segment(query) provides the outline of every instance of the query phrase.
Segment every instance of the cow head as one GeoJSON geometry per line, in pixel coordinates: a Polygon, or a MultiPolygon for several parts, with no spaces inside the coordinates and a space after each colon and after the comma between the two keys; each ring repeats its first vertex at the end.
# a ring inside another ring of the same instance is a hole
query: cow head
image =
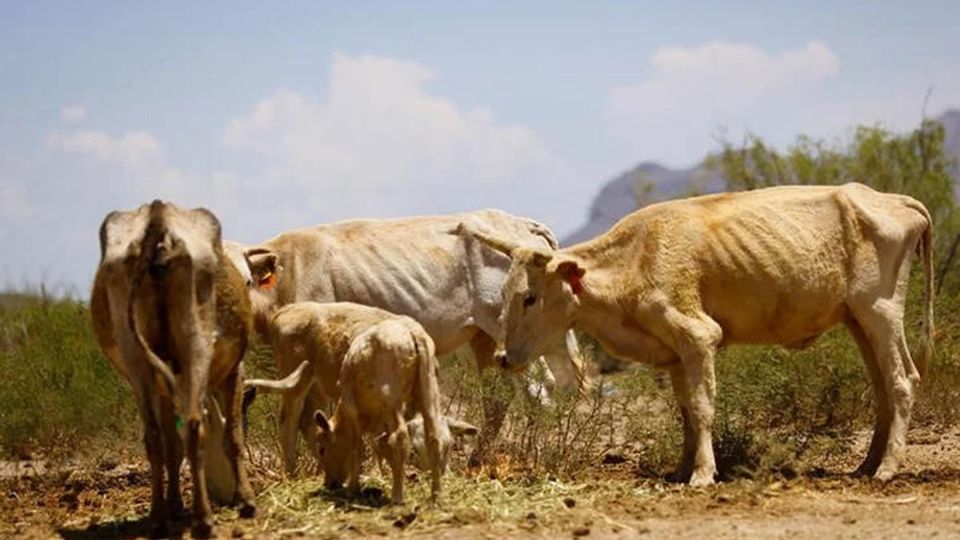
{"type": "Polygon", "coordinates": [[[355,460],[359,459],[358,450],[359,436],[348,432],[347,422],[338,421],[336,413],[332,418],[327,418],[322,411],[318,410],[314,414],[317,446],[316,450],[319,463],[324,470],[325,478],[325,486],[329,489],[337,489],[347,480],[349,473],[355,465],[355,460]]]}
{"type": "Polygon", "coordinates": [[[254,319],[258,332],[264,335],[270,317],[278,305],[277,292],[279,281],[283,270],[279,262],[279,255],[268,248],[258,247],[247,248],[236,242],[230,241],[223,241],[224,251],[227,257],[240,272],[246,283],[254,315],[254,319]]]}
{"type": "Polygon", "coordinates": [[[579,303],[578,295],[583,291],[582,279],[586,272],[581,265],[553,250],[523,246],[473,230],[466,230],[487,246],[508,255],[512,262],[502,289],[502,309],[499,319],[505,340],[501,346],[500,359],[502,366],[515,370],[524,370],[536,356],[549,353],[559,343],[564,343],[566,330],[571,327],[573,311],[579,303]]]}

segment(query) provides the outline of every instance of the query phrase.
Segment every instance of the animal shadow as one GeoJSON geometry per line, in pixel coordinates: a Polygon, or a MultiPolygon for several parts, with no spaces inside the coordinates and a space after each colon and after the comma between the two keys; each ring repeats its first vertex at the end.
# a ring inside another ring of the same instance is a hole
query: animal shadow
{"type": "Polygon", "coordinates": [[[318,497],[330,502],[334,503],[336,507],[341,508],[357,507],[380,508],[390,505],[391,501],[385,494],[381,488],[373,486],[362,487],[358,495],[352,496],[343,488],[330,489],[321,488],[309,494],[312,496],[318,497]]]}
{"type": "Polygon", "coordinates": [[[185,519],[172,521],[166,531],[157,531],[154,522],[147,516],[102,523],[92,524],[83,529],[60,528],[56,531],[61,537],[67,540],[90,540],[97,539],[116,540],[138,538],[182,538],[189,526],[189,520],[185,519]]]}

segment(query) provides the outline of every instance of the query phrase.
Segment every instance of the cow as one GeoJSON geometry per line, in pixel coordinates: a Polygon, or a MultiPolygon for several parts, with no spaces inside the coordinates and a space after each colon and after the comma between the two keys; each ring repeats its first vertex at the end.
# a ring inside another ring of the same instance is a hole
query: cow
{"type": "Polygon", "coordinates": [[[101,259],[96,272],[91,299],[91,316],[97,341],[113,366],[132,387],[144,426],[144,442],[151,472],[151,518],[159,534],[167,533],[169,520],[177,517],[183,508],[179,485],[184,439],[193,483],[193,535],[208,536],[212,533],[211,511],[205,474],[205,409],[216,392],[226,405],[223,447],[235,488],[230,501],[238,503],[240,516],[252,517],[256,511],[254,496],[245,472],[239,418],[242,395],[242,359],[252,328],[251,306],[243,278],[222,252],[220,223],[212,213],[202,208],[188,210],[157,200],[133,210],[110,212],[100,227],[101,259]],[[164,466],[167,479],[164,495],[164,466]]]}
{"type": "Polygon", "coordinates": [[[427,469],[432,473],[434,497],[438,492],[442,461],[450,436],[441,437],[437,367],[433,341],[421,326],[411,318],[364,305],[342,302],[329,303],[301,302],[281,307],[271,318],[268,333],[279,370],[291,373],[281,381],[247,380],[247,386],[283,391],[280,416],[282,453],[287,474],[294,474],[296,465],[296,434],[309,393],[314,395],[314,402],[335,402],[334,414],[329,420],[320,410],[310,411],[317,424],[308,434],[308,442],[325,471],[328,486],[337,486],[349,477],[351,491],[356,491],[359,482],[361,435],[369,432],[378,437],[377,453],[387,458],[394,473],[393,502],[402,502],[403,465],[409,452],[409,436],[403,414],[407,409],[419,415],[423,434],[427,469]]]}
{"type": "MultiPolygon", "coordinates": [[[[334,403],[341,398],[345,382],[341,378],[344,360],[351,345],[361,333],[376,325],[400,317],[377,308],[345,302],[324,304],[313,302],[300,302],[284,306],[275,312],[269,324],[268,333],[278,371],[286,376],[282,381],[249,379],[244,382],[245,387],[281,393],[281,404],[279,416],[281,452],[287,476],[295,475],[297,465],[297,429],[304,433],[309,448],[318,449],[316,431],[312,425],[306,429],[300,424],[305,416],[309,419],[315,409],[306,410],[313,403],[334,403]]],[[[443,451],[440,457],[441,470],[445,470],[453,432],[457,434],[475,434],[477,428],[454,419],[441,417],[436,436],[441,440],[443,451]]],[[[424,417],[418,414],[407,423],[417,463],[427,471],[430,467],[424,417]]],[[[317,453],[318,462],[323,462],[323,456],[317,453]]]]}
{"type": "MultiPolygon", "coordinates": [[[[550,230],[541,223],[493,209],[460,214],[379,220],[352,220],[288,231],[254,247],[227,242],[227,252],[248,278],[258,331],[264,336],[271,312],[279,306],[302,301],[333,302],[356,302],[412,317],[423,325],[435,343],[439,355],[446,354],[468,342],[481,369],[496,365],[492,360],[499,331],[500,291],[511,261],[505,255],[484,248],[470,237],[456,237],[448,233],[461,222],[532,248],[555,249],[558,243],[550,230]]],[[[546,352],[553,368],[566,377],[566,384],[583,390],[588,383],[575,336],[571,333],[552,344],[546,352]],[[557,354],[570,358],[568,362],[557,361],[557,354]]],[[[485,404],[486,421],[474,457],[479,457],[498,432],[506,410],[504,404],[488,399],[485,404]]],[[[531,393],[538,394],[542,389],[531,385],[531,393]]]]}
{"type": "Polygon", "coordinates": [[[654,204],[625,217],[604,234],[592,240],[558,250],[529,247],[476,230],[467,222],[458,230],[511,257],[512,263],[502,291],[504,338],[498,359],[515,370],[521,368],[547,343],[572,327],[593,335],[607,352],[622,359],[649,362],[668,370],[681,411],[685,443],[678,475],[694,486],[713,484],[716,468],[712,444],[715,391],[714,360],[720,348],[739,343],[774,344],[802,348],[832,326],[844,324],[858,345],[876,396],[876,423],[869,451],[856,472],[882,480],[893,478],[903,457],[915,388],[932,353],[933,312],[932,221],[924,205],[909,196],[881,193],[856,182],[840,186],[782,186],[747,192],[718,194],[654,204]],[[915,365],[906,343],[903,320],[908,280],[914,254],[922,258],[926,297],[915,365]]]}
{"type": "Polygon", "coordinates": [[[377,454],[386,456],[392,470],[392,504],[403,504],[404,465],[410,450],[409,435],[404,418],[404,409],[414,410],[422,416],[428,469],[431,475],[431,501],[436,502],[441,486],[441,456],[448,452],[439,436],[440,426],[439,393],[437,378],[437,363],[433,341],[420,325],[410,317],[397,316],[375,323],[354,338],[343,360],[339,380],[341,393],[329,420],[320,409],[315,411],[318,450],[325,473],[325,483],[328,488],[335,488],[346,480],[349,494],[358,494],[362,451],[362,434],[370,434],[376,438],[377,454]]]}

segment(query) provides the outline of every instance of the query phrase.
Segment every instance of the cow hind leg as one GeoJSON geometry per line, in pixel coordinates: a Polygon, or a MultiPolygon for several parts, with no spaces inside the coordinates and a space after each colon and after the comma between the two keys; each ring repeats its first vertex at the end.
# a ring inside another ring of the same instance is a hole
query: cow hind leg
{"type": "Polygon", "coordinates": [[[391,502],[394,504],[403,504],[404,498],[404,468],[406,457],[409,452],[409,436],[402,415],[398,412],[393,420],[388,423],[389,435],[387,441],[390,451],[390,456],[392,475],[392,487],[391,502]]]}
{"type": "Polygon", "coordinates": [[[167,478],[167,486],[166,505],[170,519],[176,519],[183,513],[183,504],[180,489],[179,474],[183,458],[183,446],[176,425],[176,419],[172,401],[168,398],[162,398],[160,425],[163,433],[163,447],[167,478]]]}
{"type": "Polygon", "coordinates": [[[864,330],[856,320],[851,319],[845,323],[860,351],[874,392],[875,402],[875,419],[874,430],[866,456],[854,473],[857,476],[872,476],[879,468],[883,452],[888,443],[890,432],[890,425],[893,413],[883,377],[872,345],[864,330]]]}
{"type": "Polygon", "coordinates": [[[227,405],[224,438],[224,445],[236,483],[238,511],[241,518],[252,518],[256,514],[255,497],[247,475],[243,453],[242,402],[242,366],[238,365],[227,381],[224,395],[227,405]]]}
{"type": "Polygon", "coordinates": [[[150,468],[151,486],[151,504],[150,519],[154,527],[152,537],[166,537],[169,531],[168,512],[164,498],[164,447],[163,434],[149,393],[144,392],[140,401],[140,411],[144,426],[144,443],[150,468]]]}
{"type": "MultiPolygon", "coordinates": [[[[876,357],[880,379],[888,401],[886,423],[886,442],[879,436],[877,442],[879,457],[879,462],[872,475],[879,480],[889,480],[897,471],[905,451],[907,431],[911,414],[914,397],[914,387],[918,380],[914,371],[909,369],[913,365],[907,349],[902,321],[902,309],[896,302],[878,301],[869,309],[855,314],[858,322],[863,328],[876,357]]],[[[869,473],[872,467],[867,467],[864,471],[869,473]]]]}
{"type": "Polygon", "coordinates": [[[693,465],[688,485],[701,486],[713,484],[717,471],[715,457],[712,445],[712,434],[715,412],[715,398],[716,390],[714,362],[717,348],[722,338],[722,330],[719,324],[705,316],[695,317],[685,316],[675,311],[667,310],[667,320],[676,329],[675,340],[678,353],[680,357],[684,383],[686,387],[686,400],[691,432],[694,438],[693,465]]]}
{"type": "Polygon", "coordinates": [[[207,538],[211,536],[213,529],[212,512],[204,472],[204,441],[205,435],[203,423],[198,419],[192,419],[187,421],[187,454],[190,467],[193,485],[193,522],[191,530],[192,535],[197,538],[207,538]]]}

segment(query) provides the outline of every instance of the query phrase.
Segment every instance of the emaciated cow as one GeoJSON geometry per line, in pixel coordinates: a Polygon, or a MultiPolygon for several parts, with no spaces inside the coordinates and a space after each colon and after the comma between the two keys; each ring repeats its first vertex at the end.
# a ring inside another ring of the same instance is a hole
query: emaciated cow
{"type": "Polygon", "coordinates": [[[346,480],[349,493],[358,494],[362,452],[362,435],[369,434],[376,438],[377,454],[386,456],[392,470],[392,503],[403,504],[404,463],[410,451],[409,436],[403,414],[405,409],[414,410],[422,416],[431,482],[431,500],[436,501],[441,487],[441,455],[447,453],[438,435],[440,427],[439,392],[437,378],[437,364],[433,342],[420,325],[410,317],[394,316],[370,326],[354,338],[343,361],[339,379],[341,393],[329,420],[320,409],[315,411],[318,447],[328,487],[335,487],[346,480]]]}
{"type": "Polygon", "coordinates": [[[152,494],[151,517],[161,534],[167,530],[168,520],[183,511],[178,478],[183,455],[181,436],[185,439],[193,484],[193,535],[208,536],[212,530],[211,511],[204,472],[205,452],[204,404],[213,391],[221,391],[226,408],[225,450],[230,464],[241,516],[250,517],[255,513],[254,496],[244,470],[240,422],[242,359],[252,327],[252,313],[242,277],[222,253],[220,224],[214,215],[205,209],[185,210],[159,200],[131,211],[114,211],[105,218],[100,230],[101,257],[91,298],[91,310],[96,339],[115,368],[130,384],[137,399],[144,426],[144,440],[151,471],[152,494]],[[164,496],[164,465],[168,479],[164,496]]]}
{"type": "Polygon", "coordinates": [[[521,368],[546,344],[573,326],[595,336],[606,351],[623,359],[649,362],[668,369],[682,412],[685,442],[679,473],[693,485],[711,484],[717,471],[711,442],[715,393],[714,359],[720,347],[740,343],[770,343],[802,348],[835,324],[845,324],[860,348],[876,397],[876,424],[869,451],[857,472],[885,480],[896,474],[903,455],[916,384],[932,352],[932,222],[924,205],[909,196],[879,193],[856,182],[840,186],[793,186],[705,196],[651,205],[628,216],[596,239],[559,250],[532,248],[476,230],[468,221],[462,229],[513,259],[502,293],[505,363],[521,368]],[[906,343],[903,320],[908,279],[915,251],[922,257],[926,282],[923,324],[915,367],[906,343]]]}
{"type": "MultiPolygon", "coordinates": [[[[287,304],[304,301],[329,302],[353,302],[412,317],[424,327],[434,341],[439,355],[446,354],[468,342],[481,368],[494,365],[493,355],[499,334],[500,293],[510,262],[508,258],[483,246],[471,238],[448,234],[462,221],[477,230],[502,237],[518,245],[547,250],[557,248],[557,241],[548,228],[535,221],[492,209],[453,215],[380,220],[354,220],[287,231],[257,246],[247,247],[227,242],[227,250],[237,266],[247,271],[258,329],[262,336],[273,310],[287,304]]],[[[556,338],[544,351],[551,359],[551,365],[570,385],[581,389],[587,379],[574,334],[556,338]],[[566,361],[556,361],[558,352],[566,361]]],[[[487,420],[477,448],[479,452],[495,436],[505,413],[504,403],[486,402],[487,420]]],[[[313,402],[308,411],[321,405],[313,402]]]]}

